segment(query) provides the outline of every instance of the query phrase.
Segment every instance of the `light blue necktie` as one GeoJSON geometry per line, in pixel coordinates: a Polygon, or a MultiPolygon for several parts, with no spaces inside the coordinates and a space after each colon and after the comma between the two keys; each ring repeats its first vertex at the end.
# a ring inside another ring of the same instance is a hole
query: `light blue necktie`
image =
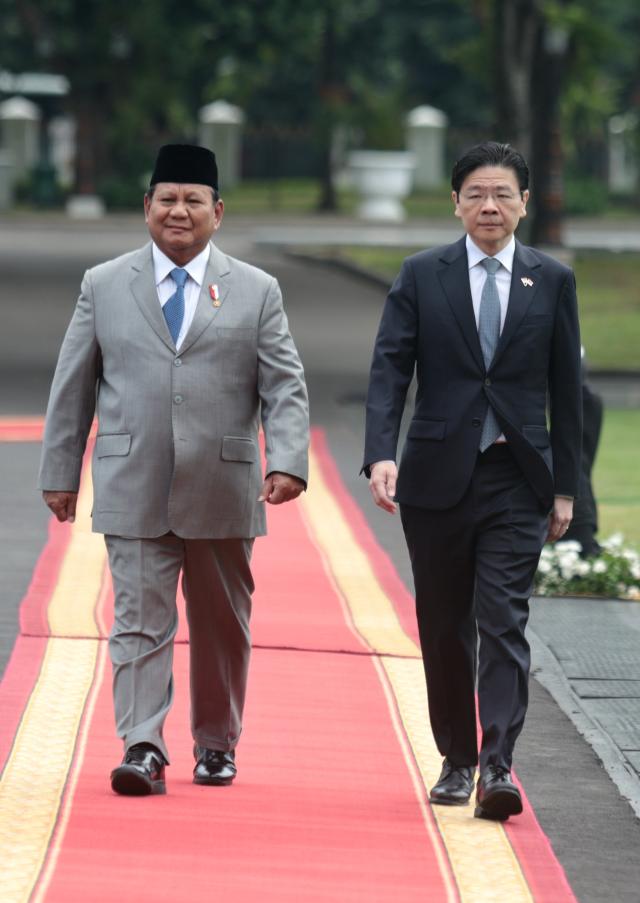
{"type": "MultiPolygon", "coordinates": [[[[487,276],[482,291],[479,311],[478,332],[486,370],[488,370],[493,359],[500,335],[500,323],[501,317],[500,302],[495,275],[501,264],[497,259],[487,257],[480,262],[487,272],[487,276]]],[[[479,447],[482,453],[495,442],[502,432],[492,408],[489,404],[482,430],[479,447]]]]}
{"type": "Polygon", "coordinates": [[[184,286],[189,274],[185,269],[179,268],[174,268],[170,274],[177,287],[176,291],[163,306],[163,312],[171,335],[173,340],[176,345],[181,328],[184,316],[185,303],[184,294],[184,286]]]}

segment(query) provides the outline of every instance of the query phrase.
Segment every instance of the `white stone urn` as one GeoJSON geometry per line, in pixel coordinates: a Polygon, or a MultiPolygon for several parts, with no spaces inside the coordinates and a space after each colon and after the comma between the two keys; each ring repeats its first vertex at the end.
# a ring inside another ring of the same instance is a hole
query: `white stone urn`
{"type": "Polygon", "coordinates": [[[357,211],[360,218],[368,220],[399,222],[406,218],[406,212],[402,203],[411,190],[415,165],[415,155],[405,151],[389,151],[364,150],[350,152],[348,160],[351,182],[354,188],[359,192],[361,200],[357,211]]]}

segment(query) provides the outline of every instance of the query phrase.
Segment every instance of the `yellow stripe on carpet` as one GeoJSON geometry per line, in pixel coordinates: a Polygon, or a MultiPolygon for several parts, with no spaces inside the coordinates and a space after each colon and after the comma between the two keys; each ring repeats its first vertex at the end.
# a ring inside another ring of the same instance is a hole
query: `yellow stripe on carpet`
{"type": "Polygon", "coordinates": [[[61,799],[67,786],[66,809],[70,806],[76,780],[69,773],[75,755],[79,728],[99,660],[104,662],[104,651],[100,655],[99,633],[94,613],[105,576],[106,552],[102,535],[91,534],[90,513],[92,490],[90,467],[85,465],[70,543],[67,547],[47,613],[51,636],[48,640],[39,675],[26,707],[0,782],[0,900],[4,903],[25,903],[30,899],[39,876],[58,820],[61,799]]]}
{"type": "Polygon", "coordinates": [[[0,783],[0,900],[4,903],[27,903],[40,874],[55,825],[61,800],[74,754],[79,727],[93,679],[100,644],[98,640],[69,639],[52,637],[48,642],[39,677],[27,705],[0,783]]]}
{"type": "Polygon", "coordinates": [[[68,637],[96,637],[100,635],[96,620],[95,610],[104,576],[106,561],[106,549],[103,536],[91,532],[90,514],[93,495],[90,467],[87,462],[83,470],[80,493],[78,498],[75,523],[71,527],[71,539],[48,609],[48,621],[52,635],[68,637]]]}
{"type": "Polygon", "coordinates": [[[73,763],[68,775],[66,789],[55,828],[49,848],[45,866],[43,870],[30,903],[43,903],[50,882],[53,876],[63,842],[66,829],[71,813],[75,792],[83,762],[94,710],[102,682],[107,659],[106,643],[97,643],[97,658],[92,686],[87,699],[82,723],[79,731],[73,763]]]}
{"type": "MultiPolygon", "coordinates": [[[[419,648],[403,629],[392,604],[378,580],[366,554],[360,545],[325,479],[319,462],[312,449],[310,458],[309,491],[301,496],[302,509],[309,528],[349,611],[354,628],[373,651],[384,655],[377,660],[385,675],[394,701],[389,700],[391,713],[395,705],[426,789],[437,781],[442,762],[432,737],[429,723],[425,684],[419,648]]],[[[501,823],[473,819],[473,807],[435,807],[431,809],[446,850],[462,903],[532,903],[533,897],[501,823]]],[[[443,864],[443,877],[448,872],[443,864]]],[[[424,823],[430,828],[428,817],[424,823]]]]}

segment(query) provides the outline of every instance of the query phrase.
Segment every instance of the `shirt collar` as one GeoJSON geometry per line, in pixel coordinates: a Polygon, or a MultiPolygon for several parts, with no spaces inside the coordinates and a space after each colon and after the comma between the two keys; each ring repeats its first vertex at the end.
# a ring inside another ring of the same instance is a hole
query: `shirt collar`
{"type": "MultiPolygon", "coordinates": [[[[515,239],[513,235],[509,242],[501,251],[494,256],[511,274],[513,269],[513,262],[515,251],[515,239]]],[[[485,252],[480,249],[473,241],[467,233],[466,240],[466,246],[469,269],[477,265],[488,256],[485,252]]]]}
{"type": "MultiPolygon", "coordinates": [[[[205,274],[210,254],[211,246],[208,242],[206,247],[195,257],[182,267],[200,287],[204,281],[205,274]]],[[[152,253],[156,286],[158,286],[164,279],[168,277],[177,264],[164,254],[156,244],[152,241],[152,253]]]]}

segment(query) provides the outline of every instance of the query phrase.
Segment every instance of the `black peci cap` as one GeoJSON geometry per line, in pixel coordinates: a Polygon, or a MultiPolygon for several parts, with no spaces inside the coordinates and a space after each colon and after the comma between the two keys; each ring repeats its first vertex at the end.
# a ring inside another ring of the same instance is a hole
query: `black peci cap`
{"type": "Polygon", "coordinates": [[[199,146],[183,144],[170,144],[162,146],[159,150],[153,172],[150,181],[151,186],[161,182],[203,184],[218,190],[218,173],[215,155],[209,149],[199,146]]]}

